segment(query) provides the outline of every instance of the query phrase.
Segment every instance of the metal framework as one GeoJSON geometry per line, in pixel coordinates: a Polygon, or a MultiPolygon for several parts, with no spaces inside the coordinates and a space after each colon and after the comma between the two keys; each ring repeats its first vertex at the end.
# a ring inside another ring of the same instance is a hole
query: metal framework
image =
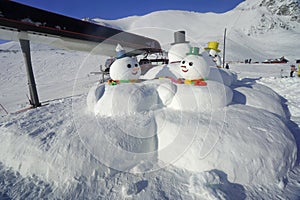
{"type": "Polygon", "coordinates": [[[19,41],[24,56],[26,67],[30,96],[30,102],[33,107],[37,107],[41,105],[39,101],[31,60],[30,51],[30,40],[39,43],[43,43],[60,48],[71,50],[87,51],[91,53],[111,56],[115,56],[115,48],[118,43],[127,51],[129,55],[136,55],[148,53],[157,53],[162,52],[159,42],[153,39],[141,36],[109,27],[99,25],[85,21],[50,12],[7,0],[0,0],[0,39],[19,41]]]}

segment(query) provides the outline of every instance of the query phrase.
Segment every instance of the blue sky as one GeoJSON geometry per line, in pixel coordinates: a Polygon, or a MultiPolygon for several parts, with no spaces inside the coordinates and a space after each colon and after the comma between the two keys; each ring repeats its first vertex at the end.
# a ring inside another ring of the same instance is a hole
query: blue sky
{"type": "Polygon", "coordinates": [[[85,17],[96,18],[94,17],[105,19],[116,19],[134,15],[144,15],[151,12],[161,10],[183,10],[201,12],[211,12],[222,13],[232,9],[245,0],[85,0],[87,1],[79,0],[14,0],[17,2],[36,7],[57,13],[63,14],[72,17],[81,19],[85,17]]]}

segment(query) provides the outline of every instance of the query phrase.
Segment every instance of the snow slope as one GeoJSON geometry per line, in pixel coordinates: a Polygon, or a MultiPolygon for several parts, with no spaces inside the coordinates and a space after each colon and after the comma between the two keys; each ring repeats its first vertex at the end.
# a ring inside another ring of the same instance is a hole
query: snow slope
{"type": "Polygon", "coordinates": [[[288,56],[287,58],[293,61],[299,57],[299,48],[294,48],[299,46],[300,23],[296,21],[291,21],[291,17],[295,15],[299,16],[298,12],[292,13],[288,16],[278,15],[273,14],[271,9],[275,9],[284,5],[289,5],[290,1],[273,1],[273,7],[260,6],[262,0],[247,0],[232,10],[223,14],[207,13],[201,13],[182,11],[162,11],[154,12],[144,16],[128,18],[123,19],[122,28],[118,25],[121,20],[105,20],[97,19],[97,22],[102,22],[118,26],[124,30],[151,37],[158,40],[167,51],[170,47],[170,43],[174,40],[172,36],[174,31],[182,30],[186,31],[188,41],[201,47],[205,47],[208,41],[219,41],[221,50],[223,47],[223,41],[224,29],[227,28],[227,39],[226,48],[227,53],[226,57],[228,61],[243,61],[252,57],[252,61],[262,61],[268,58],[277,58],[283,56],[288,56]]]}
{"type": "MultiPolygon", "coordinates": [[[[12,113],[26,106],[27,89],[24,64],[18,44],[13,42],[0,45],[1,68],[0,85],[0,102],[9,112],[8,116],[0,107],[0,199],[42,199],[172,199],[299,199],[300,183],[300,171],[299,160],[300,134],[299,84],[300,78],[280,78],[289,74],[289,65],[271,65],[231,63],[229,69],[239,77],[237,81],[228,77],[235,75],[225,72],[214,72],[213,77],[222,77],[233,92],[232,102],[226,107],[217,109],[212,113],[176,110],[171,107],[155,107],[151,110],[116,116],[96,116],[87,109],[86,101],[88,92],[100,77],[89,72],[99,71],[99,66],[104,63],[105,58],[80,52],[66,51],[40,45],[33,45],[32,57],[40,98],[46,106],[20,113],[12,113]]],[[[276,29],[255,34],[243,23],[245,29],[239,25],[240,20],[253,19],[262,16],[252,9],[242,11],[238,9],[219,15],[211,13],[203,14],[178,11],[157,12],[145,16],[116,21],[115,26],[159,39],[167,49],[173,40],[173,30],[185,29],[191,42],[204,46],[208,40],[221,37],[226,19],[230,21],[228,48],[228,57],[234,61],[249,58],[260,60],[268,56],[280,56],[284,53],[289,58],[296,58],[299,52],[290,50],[297,42],[298,28],[286,30],[276,29]],[[170,23],[176,19],[177,24],[170,23]],[[279,41],[276,45],[271,41],[279,41]]],[[[149,79],[170,73],[166,65],[149,70],[149,79]]],[[[116,106],[127,108],[122,102],[116,106]]],[[[253,22],[257,31],[258,24],[253,22]]]]}

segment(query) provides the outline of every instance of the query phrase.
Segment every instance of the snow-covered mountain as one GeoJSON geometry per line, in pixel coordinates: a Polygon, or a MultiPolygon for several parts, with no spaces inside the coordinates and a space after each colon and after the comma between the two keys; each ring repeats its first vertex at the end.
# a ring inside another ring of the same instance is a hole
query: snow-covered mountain
{"type": "Polygon", "coordinates": [[[259,0],[255,1],[247,1],[239,5],[235,10],[247,11],[251,11],[258,12],[262,15],[256,17],[257,22],[259,22],[255,27],[254,23],[252,29],[257,29],[252,31],[260,33],[270,31],[276,29],[284,29],[286,30],[295,29],[300,22],[300,6],[298,0],[287,0],[289,1],[283,0],[259,0]]]}
{"type": "Polygon", "coordinates": [[[282,16],[286,16],[290,17],[290,21],[297,21],[299,24],[300,22],[300,10],[299,6],[300,2],[299,0],[290,0],[288,1],[284,0],[278,1],[272,0],[266,1],[268,0],[263,0],[259,6],[263,6],[267,7],[268,10],[274,14],[282,16]]]}
{"type": "Polygon", "coordinates": [[[223,41],[224,29],[227,28],[227,41],[226,49],[228,61],[242,61],[247,58],[258,61],[262,61],[268,58],[275,58],[283,56],[287,56],[292,61],[299,58],[300,50],[296,47],[300,45],[299,37],[300,33],[299,12],[300,8],[298,0],[272,0],[268,1],[262,0],[247,0],[239,5],[234,9],[228,12],[222,14],[210,13],[200,13],[184,11],[159,11],[148,14],[144,16],[137,16],[116,20],[111,20],[93,19],[100,24],[104,23],[120,29],[155,38],[160,41],[164,48],[168,50],[170,46],[169,44],[173,42],[173,31],[185,30],[187,33],[188,40],[199,46],[205,47],[208,41],[216,40],[220,42],[220,48],[223,49],[223,41]]]}

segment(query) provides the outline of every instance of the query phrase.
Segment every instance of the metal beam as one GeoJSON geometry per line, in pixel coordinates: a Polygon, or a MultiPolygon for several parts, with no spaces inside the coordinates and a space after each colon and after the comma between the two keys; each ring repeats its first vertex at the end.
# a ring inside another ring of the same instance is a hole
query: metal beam
{"type": "Polygon", "coordinates": [[[225,48],[226,44],[225,46],[226,40],[226,29],[225,27],[224,34],[224,38],[223,51],[223,68],[225,68],[225,52],[226,46],[225,48]]]}
{"type": "Polygon", "coordinates": [[[19,40],[21,48],[25,62],[26,70],[28,81],[29,90],[30,96],[30,103],[33,107],[37,107],[41,106],[41,103],[39,101],[34,75],[32,67],[31,57],[30,52],[30,44],[29,40],[21,40],[23,39],[19,40]]]}
{"type": "Polygon", "coordinates": [[[34,41],[37,43],[43,43],[52,46],[69,50],[73,50],[86,51],[90,53],[111,56],[115,56],[115,49],[118,43],[125,49],[128,54],[133,55],[138,55],[146,53],[159,53],[162,51],[159,42],[153,39],[113,28],[85,21],[54,13],[36,8],[12,1],[6,0],[0,0],[0,38],[7,40],[14,40],[18,41],[20,39],[34,41]],[[24,31],[27,34],[23,34],[24,31]]]}

